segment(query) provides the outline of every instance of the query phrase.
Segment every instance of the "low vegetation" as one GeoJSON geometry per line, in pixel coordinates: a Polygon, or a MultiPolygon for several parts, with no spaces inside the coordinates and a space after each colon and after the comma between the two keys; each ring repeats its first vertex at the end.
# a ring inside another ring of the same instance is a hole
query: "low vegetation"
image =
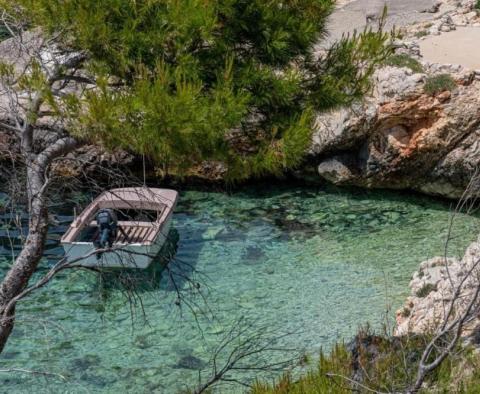
{"type": "Polygon", "coordinates": [[[417,291],[416,296],[422,298],[426,297],[429,294],[433,291],[436,291],[437,289],[436,285],[429,283],[428,283],[424,285],[417,291]]]}
{"type": "Polygon", "coordinates": [[[447,74],[441,74],[433,76],[427,78],[424,89],[425,92],[430,95],[435,95],[444,91],[449,91],[453,90],[456,86],[455,82],[451,75],[447,74]]]}
{"type": "Polygon", "coordinates": [[[385,64],[390,66],[397,67],[405,67],[411,70],[416,73],[423,73],[424,71],[422,64],[418,61],[412,57],[406,54],[396,54],[391,56],[386,60],[385,64]]]}
{"type": "Polygon", "coordinates": [[[424,37],[428,35],[428,31],[424,30],[422,30],[417,32],[416,31],[415,36],[416,38],[420,38],[424,37]]]}
{"type": "Polygon", "coordinates": [[[477,0],[474,6],[474,7],[476,10],[480,10],[480,0],[477,0]]]}
{"type": "MultiPolygon", "coordinates": [[[[352,344],[348,345],[342,344],[337,344],[329,355],[321,353],[317,363],[304,375],[300,379],[295,379],[290,375],[285,375],[279,380],[273,384],[257,383],[252,390],[252,394],[289,394],[312,393],[349,394],[353,392],[365,393],[372,392],[406,392],[411,386],[416,377],[418,364],[424,347],[429,340],[427,336],[408,336],[400,338],[390,337],[380,337],[363,332],[358,335],[352,344]]],[[[480,356],[470,348],[464,348],[458,347],[456,352],[443,363],[430,375],[420,393],[480,393],[480,356]]]]}

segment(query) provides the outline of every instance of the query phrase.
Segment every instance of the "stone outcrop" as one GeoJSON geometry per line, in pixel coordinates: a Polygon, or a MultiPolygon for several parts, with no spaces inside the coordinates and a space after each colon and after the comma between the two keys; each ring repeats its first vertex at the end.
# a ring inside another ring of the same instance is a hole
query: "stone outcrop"
{"type": "Polygon", "coordinates": [[[311,151],[312,162],[317,163],[319,176],[331,182],[373,188],[413,189],[421,192],[455,198],[461,195],[480,162],[480,75],[457,66],[425,65],[426,73],[415,73],[408,68],[386,67],[376,72],[374,93],[364,102],[349,109],[344,108],[318,116],[311,151]],[[425,84],[432,75],[450,73],[456,82],[456,88],[432,94],[425,93],[425,84]]]}
{"type": "MultiPolygon", "coordinates": [[[[402,335],[408,333],[421,333],[432,332],[438,328],[439,324],[445,321],[445,314],[448,309],[456,289],[465,278],[464,284],[454,305],[452,317],[449,321],[462,314],[470,301],[474,296],[475,290],[478,284],[478,276],[480,272],[479,262],[480,256],[480,239],[472,243],[461,260],[449,258],[437,257],[423,262],[418,271],[414,273],[413,278],[410,283],[411,294],[407,299],[403,308],[398,311],[396,318],[397,322],[396,335],[402,335]]],[[[480,326],[480,320],[478,316],[466,325],[463,334],[467,336],[476,332],[480,326]]],[[[475,309],[478,310],[478,304],[475,309]]]]}
{"type": "MultiPolygon", "coordinates": [[[[370,188],[412,189],[424,193],[452,198],[460,197],[480,163],[480,70],[468,70],[459,65],[445,64],[433,64],[422,60],[421,43],[426,36],[447,34],[459,26],[480,26],[480,11],[475,8],[476,0],[437,0],[426,12],[431,13],[429,19],[402,26],[403,39],[394,43],[396,53],[407,55],[421,62],[424,72],[416,73],[408,68],[385,67],[375,73],[374,89],[370,97],[348,109],[343,108],[318,116],[311,148],[309,165],[313,164],[321,178],[340,185],[353,185],[370,188]],[[455,79],[457,87],[442,89],[434,94],[425,92],[425,86],[429,78],[441,74],[449,74],[455,79]]],[[[311,179],[312,167],[303,170],[303,176],[311,179]]],[[[352,2],[349,7],[358,7],[357,2],[352,2]]]]}

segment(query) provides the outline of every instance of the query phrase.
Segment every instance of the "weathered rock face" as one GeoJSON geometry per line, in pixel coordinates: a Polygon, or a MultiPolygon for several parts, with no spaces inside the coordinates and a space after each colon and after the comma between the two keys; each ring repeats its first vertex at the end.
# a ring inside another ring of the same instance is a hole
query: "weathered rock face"
{"type": "Polygon", "coordinates": [[[346,184],[372,188],[406,188],[448,197],[460,197],[480,161],[480,84],[475,73],[455,67],[445,67],[437,72],[450,71],[458,86],[451,91],[444,91],[435,95],[425,93],[424,88],[427,75],[414,73],[406,68],[385,67],[376,73],[374,93],[364,102],[349,109],[343,109],[318,117],[311,153],[318,166],[320,177],[337,184],[346,184]]]}
{"type": "MultiPolygon", "coordinates": [[[[475,290],[478,285],[478,277],[480,270],[478,264],[480,257],[480,239],[472,243],[461,260],[438,257],[423,262],[410,283],[411,295],[407,299],[403,308],[398,311],[396,318],[397,322],[396,335],[402,335],[408,333],[423,333],[435,331],[445,320],[445,316],[449,307],[454,294],[459,285],[463,281],[458,299],[454,304],[453,312],[449,321],[459,316],[466,310],[467,306],[474,296],[475,290]]],[[[476,332],[480,324],[480,320],[478,316],[467,324],[463,332],[465,336],[476,332]]],[[[474,310],[478,311],[478,305],[475,305],[474,310]]]]}

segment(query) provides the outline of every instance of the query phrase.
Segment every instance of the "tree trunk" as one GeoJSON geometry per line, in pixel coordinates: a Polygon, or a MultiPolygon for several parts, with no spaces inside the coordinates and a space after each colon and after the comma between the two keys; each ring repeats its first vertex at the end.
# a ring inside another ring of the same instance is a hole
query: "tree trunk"
{"type": "Polygon", "coordinates": [[[24,246],[0,285],[0,353],[2,352],[14,325],[15,313],[15,306],[6,310],[6,308],[10,301],[24,290],[27,286],[29,281],[36,269],[44,251],[44,246],[48,230],[48,211],[43,189],[44,183],[44,173],[43,168],[31,161],[27,166],[27,182],[29,221],[29,231],[24,246]]]}

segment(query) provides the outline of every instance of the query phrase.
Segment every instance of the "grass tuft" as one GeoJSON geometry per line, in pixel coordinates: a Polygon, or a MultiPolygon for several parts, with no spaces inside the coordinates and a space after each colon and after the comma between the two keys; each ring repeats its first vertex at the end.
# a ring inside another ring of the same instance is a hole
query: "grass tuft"
{"type": "Polygon", "coordinates": [[[425,297],[433,291],[436,291],[437,289],[436,285],[430,284],[432,283],[428,283],[426,284],[425,284],[417,291],[416,296],[420,298],[424,298],[425,297]]]}
{"type": "Polygon", "coordinates": [[[433,76],[427,78],[424,89],[425,92],[430,95],[435,95],[444,91],[449,91],[453,90],[456,86],[454,79],[448,74],[442,74],[433,76]]]}
{"type": "Polygon", "coordinates": [[[416,31],[415,36],[416,38],[420,38],[424,37],[428,35],[428,31],[426,30],[422,30],[417,32],[416,31]]]}
{"type": "Polygon", "coordinates": [[[385,64],[390,66],[397,67],[405,67],[411,70],[416,73],[423,73],[424,71],[423,67],[420,62],[410,56],[406,54],[396,54],[389,57],[385,62],[385,64]]]}
{"type": "Polygon", "coordinates": [[[401,316],[405,318],[409,317],[411,313],[411,310],[409,308],[405,307],[404,307],[401,312],[401,316]]]}

